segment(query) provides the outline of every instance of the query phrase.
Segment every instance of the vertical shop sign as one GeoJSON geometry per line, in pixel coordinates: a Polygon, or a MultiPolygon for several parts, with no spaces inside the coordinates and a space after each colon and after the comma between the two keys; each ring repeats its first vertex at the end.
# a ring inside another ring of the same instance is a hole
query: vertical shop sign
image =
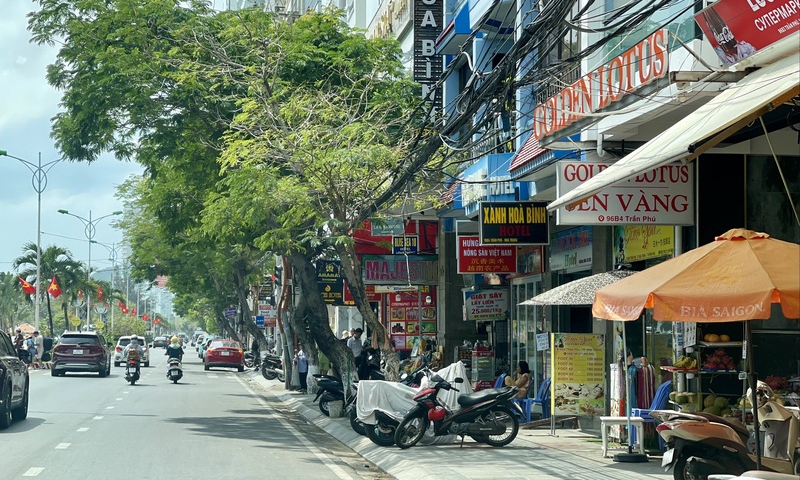
{"type": "Polygon", "coordinates": [[[422,98],[432,103],[433,109],[432,114],[436,117],[440,116],[442,105],[442,86],[436,86],[441,74],[443,62],[442,55],[435,55],[435,42],[443,28],[444,0],[414,0],[414,23],[413,72],[414,80],[422,85],[422,98]]]}
{"type": "Polygon", "coordinates": [[[324,302],[329,305],[339,306],[344,305],[344,281],[340,274],[340,265],[339,261],[319,260],[316,265],[317,275],[317,285],[324,302]]]}
{"type": "Polygon", "coordinates": [[[551,411],[553,415],[591,415],[602,414],[605,410],[605,361],[604,334],[594,334],[553,333],[551,355],[553,373],[552,380],[551,411]]]}
{"type": "Polygon", "coordinates": [[[479,236],[458,236],[457,241],[457,273],[462,274],[497,273],[515,273],[517,266],[517,247],[513,245],[501,246],[481,246],[479,236]]]}
{"type": "Polygon", "coordinates": [[[423,337],[430,336],[434,338],[437,332],[436,315],[436,288],[431,286],[421,286],[421,291],[401,292],[388,295],[388,300],[390,328],[390,333],[393,345],[396,350],[411,350],[420,336],[420,327],[423,337]]]}
{"type": "Polygon", "coordinates": [[[667,256],[672,256],[674,252],[674,228],[670,226],[635,226],[631,225],[614,227],[614,265],[667,256]]]}

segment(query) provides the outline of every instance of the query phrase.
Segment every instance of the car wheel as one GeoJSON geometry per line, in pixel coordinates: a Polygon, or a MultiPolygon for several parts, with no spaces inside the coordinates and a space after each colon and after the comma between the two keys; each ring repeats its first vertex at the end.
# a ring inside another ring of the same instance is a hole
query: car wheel
{"type": "Polygon", "coordinates": [[[62,375],[54,369],[51,369],[51,376],[56,377],[62,375]]]}
{"type": "Polygon", "coordinates": [[[114,366],[116,367],[120,367],[121,363],[119,362],[114,362],[114,366]]]}
{"type": "Polygon", "coordinates": [[[106,368],[103,368],[99,373],[99,375],[101,378],[106,377],[108,373],[106,368]]]}
{"type": "Polygon", "coordinates": [[[11,414],[14,420],[18,421],[25,420],[28,414],[29,394],[29,379],[26,383],[23,399],[22,403],[16,408],[11,411],[11,414]]]}
{"type": "Polygon", "coordinates": [[[150,362],[148,361],[144,363],[144,367],[147,368],[149,368],[150,364],[150,362]]]}
{"type": "Polygon", "coordinates": [[[11,424],[12,420],[11,397],[11,384],[9,383],[6,388],[6,398],[4,403],[5,407],[1,413],[0,411],[0,430],[8,428],[11,424]]]}
{"type": "Polygon", "coordinates": [[[244,371],[244,366],[239,366],[237,369],[240,373],[244,371]]]}
{"type": "Polygon", "coordinates": [[[211,368],[206,364],[205,366],[204,364],[204,370],[207,371],[211,368]]]}

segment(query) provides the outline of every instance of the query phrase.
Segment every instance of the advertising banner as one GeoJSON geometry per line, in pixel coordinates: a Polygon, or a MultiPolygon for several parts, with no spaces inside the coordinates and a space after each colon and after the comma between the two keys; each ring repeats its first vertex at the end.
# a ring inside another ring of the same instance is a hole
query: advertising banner
{"type": "Polygon", "coordinates": [[[695,19],[714,49],[724,66],[729,66],[800,30],[800,4],[795,0],[719,0],[695,15],[695,19]]]}
{"type": "Polygon", "coordinates": [[[554,234],[551,244],[550,253],[550,269],[553,271],[569,269],[586,269],[591,268],[592,260],[592,227],[577,227],[569,230],[554,234]]]}
{"type": "Polygon", "coordinates": [[[431,286],[422,286],[420,291],[395,293],[387,297],[388,303],[391,341],[396,350],[412,350],[415,341],[419,339],[421,327],[423,336],[435,336],[437,332],[436,315],[436,288],[431,286]]]}
{"type": "Polygon", "coordinates": [[[549,241],[549,229],[547,209],[547,202],[480,202],[479,215],[479,226],[481,245],[547,245],[549,241]]]}
{"type": "MultiPolygon", "coordinates": [[[[379,302],[381,299],[381,295],[375,291],[375,285],[365,285],[366,294],[368,302],[379,302]]],[[[350,291],[348,283],[345,280],[344,291],[344,305],[351,306],[355,305],[354,299],[350,291]]]]}
{"type": "Polygon", "coordinates": [[[614,230],[614,265],[673,255],[674,251],[674,228],[670,226],[616,226],[614,230]]]}
{"type": "Polygon", "coordinates": [[[544,269],[543,264],[543,246],[520,246],[517,250],[517,268],[516,270],[519,275],[534,275],[543,273],[544,269]]]}
{"type": "Polygon", "coordinates": [[[339,261],[325,260],[318,260],[316,264],[317,282],[317,286],[324,302],[329,305],[340,306],[344,305],[344,281],[340,273],[341,266],[339,261]]]}
{"type": "Polygon", "coordinates": [[[467,290],[463,292],[465,296],[464,303],[465,307],[464,312],[464,321],[486,321],[507,320],[509,312],[507,291],[503,290],[479,290],[473,291],[467,290]]]}
{"type": "Polygon", "coordinates": [[[595,334],[553,333],[551,354],[552,368],[552,380],[551,409],[552,415],[603,415],[605,408],[605,361],[604,334],[595,334]]]}
{"type": "MultiPolygon", "coordinates": [[[[693,171],[691,166],[677,163],[662,166],[633,178],[605,188],[600,192],[585,200],[571,211],[564,207],[557,210],[556,224],[561,225],[691,225],[694,221],[694,204],[693,171]]],[[[557,165],[557,176],[556,180],[557,196],[564,195],[610,166],[610,163],[559,161],[557,165]]]]}
{"type": "Polygon", "coordinates": [[[414,254],[418,253],[419,243],[419,238],[417,235],[405,236],[392,236],[392,253],[396,255],[401,254],[414,254]]]}
{"type": "Polygon", "coordinates": [[[517,246],[481,246],[479,236],[457,236],[457,273],[462,274],[495,273],[513,273],[517,271],[517,246]]]}

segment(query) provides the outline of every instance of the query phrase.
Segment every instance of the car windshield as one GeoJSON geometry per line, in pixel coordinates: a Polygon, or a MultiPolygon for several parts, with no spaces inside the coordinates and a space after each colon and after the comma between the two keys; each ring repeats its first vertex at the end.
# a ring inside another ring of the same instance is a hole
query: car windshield
{"type": "Polygon", "coordinates": [[[239,347],[239,343],[235,341],[223,340],[216,340],[211,343],[211,347],[214,348],[219,348],[223,347],[228,348],[233,348],[238,349],[239,347]]]}
{"type": "MultiPolygon", "coordinates": [[[[119,346],[123,346],[122,347],[126,346],[130,343],[131,339],[129,338],[120,338],[118,342],[119,346]]],[[[143,343],[141,339],[138,339],[137,342],[141,347],[143,343]]]]}
{"type": "Polygon", "coordinates": [[[62,344],[71,344],[80,345],[99,344],[98,338],[93,336],[73,335],[65,335],[60,338],[59,343],[62,344]]]}

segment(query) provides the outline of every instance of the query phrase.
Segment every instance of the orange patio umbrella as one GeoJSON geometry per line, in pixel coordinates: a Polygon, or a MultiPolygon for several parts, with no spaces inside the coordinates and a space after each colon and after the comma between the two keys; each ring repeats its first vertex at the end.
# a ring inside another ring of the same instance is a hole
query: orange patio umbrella
{"type": "MultiPolygon", "coordinates": [[[[784,317],[795,319],[800,318],[800,245],[771,238],[768,234],[744,229],[731,229],[710,243],[597,290],[592,309],[594,317],[618,321],[636,320],[645,308],[652,308],[654,320],[688,322],[729,322],[770,318],[772,303],[780,304],[784,317]]],[[[756,394],[757,379],[754,371],[750,322],[745,322],[747,368],[752,395],[752,405],[757,405],[756,394]]],[[[761,450],[757,409],[753,408],[756,439],[757,466],[760,470],[761,450]]]]}
{"type": "Polygon", "coordinates": [[[800,318],[800,245],[771,238],[768,234],[742,229],[732,229],[705,245],[600,289],[596,292],[592,312],[595,317],[611,320],[628,321],[638,319],[644,308],[653,308],[653,318],[658,321],[723,322],[770,318],[771,303],[780,303],[784,317],[795,319],[800,318]]]}

